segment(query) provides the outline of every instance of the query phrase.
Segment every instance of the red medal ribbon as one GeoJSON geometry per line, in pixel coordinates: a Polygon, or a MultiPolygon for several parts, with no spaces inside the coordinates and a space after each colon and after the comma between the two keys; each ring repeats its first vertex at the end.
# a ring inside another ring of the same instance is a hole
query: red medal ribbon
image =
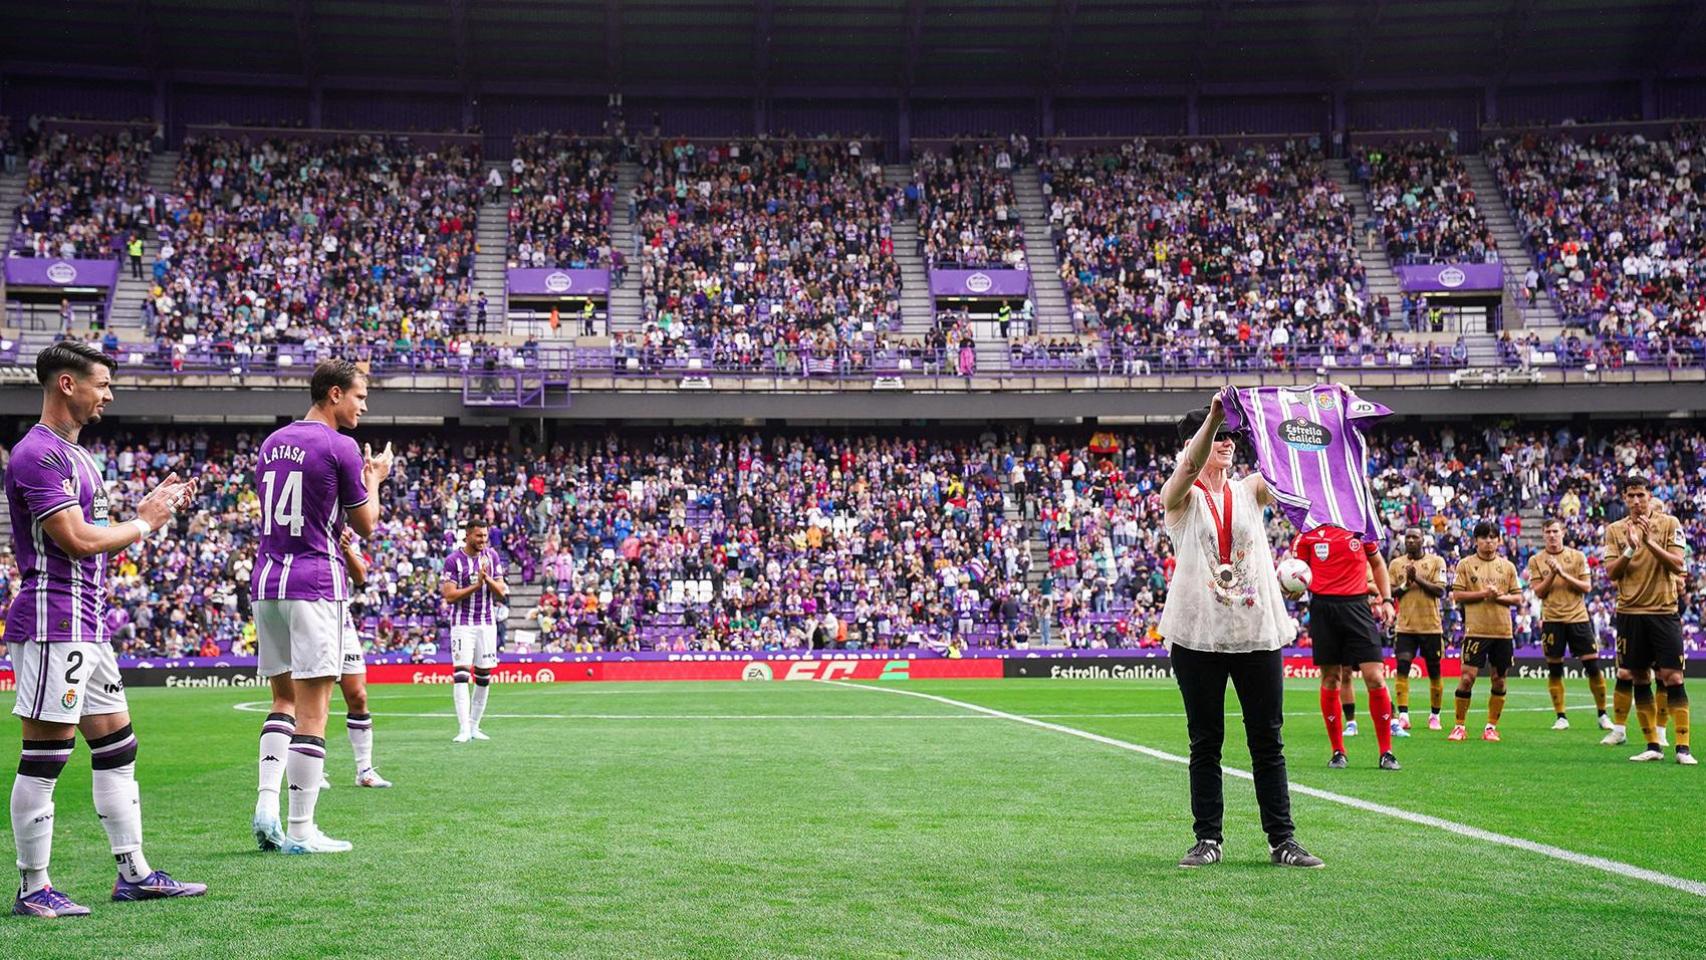
{"type": "Polygon", "coordinates": [[[1223,565],[1230,565],[1232,558],[1232,539],[1233,499],[1229,479],[1223,488],[1224,516],[1216,508],[1208,488],[1199,480],[1193,484],[1204,492],[1205,500],[1213,518],[1216,528],[1220,561],[1223,565]]]}

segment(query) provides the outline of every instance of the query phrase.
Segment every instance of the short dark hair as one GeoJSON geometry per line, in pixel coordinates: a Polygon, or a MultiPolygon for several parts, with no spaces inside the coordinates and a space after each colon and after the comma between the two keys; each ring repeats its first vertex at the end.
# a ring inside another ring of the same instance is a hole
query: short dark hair
{"type": "Polygon", "coordinates": [[[489,525],[483,518],[473,517],[467,520],[464,525],[464,531],[475,528],[488,529],[489,525]]]}
{"type": "Polygon", "coordinates": [[[353,388],[357,380],[367,380],[368,374],[355,363],[344,359],[334,358],[320,361],[316,367],[311,380],[310,390],[313,403],[320,404],[328,401],[331,389],[336,388],[347,391],[353,388]]]}
{"type": "Polygon", "coordinates": [[[1423,532],[1419,526],[1412,525],[1407,527],[1404,532],[1404,534],[1407,538],[1412,532],[1418,536],[1423,536],[1423,532]]]}
{"type": "Polygon", "coordinates": [[[1500,532],[1498,527],[1494,522],[1484,520],[1477,523],[1474,529],[1474,537],[1478,539],[1482,537],[1500,537],[1500,532]]]}
{"type": "Polygon", "coordinates": [[[70,371],[83,378],[93,374],[97,365],[104,365],[110,370],[116,370],[117,362],[92,344],[80,341],[68,340],[55,343],[41,350],[36,359],[36,370],[39,383],[46,388],[61,372],[70,371]]]}
{"type": "Polygon", "coordinates": [[[1561,527],[1565,526],[1564,522],[1559,516],[1551,516],[1546,518],[1542,525],[1543,530],[1555,525],[1561,527]]]}
{"type": "MultiPolygon", "coordinates": [[[[1205,405],[1187,413],[1175,424],[1180,444],[1188,444],[1208,418],[1210,407],[1205,405]]],[[[1235,439],[1223,422],[1217,431],[1217,439],[1235,439]]]]}
{"type": "Polygon", "coordinates": [[[1630,473],[1619,480],[1619,493],[1626,493],[1633,488],[1651,489],[1648,478],[1644,474],[1636,473],[1630,473]]]}

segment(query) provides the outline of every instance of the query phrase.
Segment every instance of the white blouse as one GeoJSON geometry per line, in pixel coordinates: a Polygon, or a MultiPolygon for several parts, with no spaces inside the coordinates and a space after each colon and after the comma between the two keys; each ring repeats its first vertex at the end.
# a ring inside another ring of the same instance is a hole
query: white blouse
{"type": "MultiPolygon", "coordinates": [[[[1193,486],[1188,507],[1176,515],[1168,515],[1166,528],[1174,547],[1177,560],[1159,625],[1167,650],[1177,643],[1195,651],[1234,653],[1277,650],[1294,639],[1298,628],[1286,610],[1263,520],[1263,512],[1245,479],[1228,479],[1233,492],[1232,563],[1235,575],[1231,588],[1222,590],[1215,583],[1214,572],[1219,563],[1218,533],[1203,490],[1193,486]]],[[[1217,495],[1214,509],[1221,509],[1223,501],[1217,495]]]]}

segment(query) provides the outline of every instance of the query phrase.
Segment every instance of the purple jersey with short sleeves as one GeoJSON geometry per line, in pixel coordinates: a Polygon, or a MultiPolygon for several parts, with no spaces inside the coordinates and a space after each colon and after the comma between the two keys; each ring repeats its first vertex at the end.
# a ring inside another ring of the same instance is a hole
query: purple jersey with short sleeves
{"type": "Polygon", "coordinates": [[[1385,542],[1386,535],[1367,477],[1367,444],[1362,432],[1392,412],[1386,407],[1360,398],[1341,384],[1319,384],[1308,387],[1227,388],[1221,393],[1228,431],[1243,433],[1254,449],[1258,468],[1283,512],[1301,533],[1326,525],[1340,527],[1373,542],[1385,542]]]}
{"type": "MultiPolygon", "coordinates": [[[[475,556],[471,556],[460,546],[447,559],[444,566],[442,578],[458,588],[464,588],[479,582],[478,569],[483,561],[487,570],[494,579],[501,580],[503,575],[501,562],[496,551],[488,546],[475,556]]],[[[482,582],[480,586],[461,601],[451,604],[451,626],[484,626],[495,625],[496,593],[482,582]]]]}
{"type": "Polygon", "coordinates": [[[13,449],[3,477],[12,526],[12,546],[20,571],[20,586],[6,619],[5,638],[7,642],[106,642],[106,554],[97,554],[74,561],[46,532],[43,525],[48,518],[70,507],[80,507],[85,521],[102,527],[108,524],[109,502],[97,464],[84,448],[66,440],[47,427],[37,423],[13,449]]]}
{"type": "Polygon", "coordinates": [[[274,431],[257,449],[256,490],[261,502],[260,535],[253,575],[253,597],[257,600],[347,600],[349,592],[346,571],[338,548],[336,530],[346,511],[366,503],[367,495],[362,479],[363,459],[354,441],[321,422],[304,419],[274,431]]]}

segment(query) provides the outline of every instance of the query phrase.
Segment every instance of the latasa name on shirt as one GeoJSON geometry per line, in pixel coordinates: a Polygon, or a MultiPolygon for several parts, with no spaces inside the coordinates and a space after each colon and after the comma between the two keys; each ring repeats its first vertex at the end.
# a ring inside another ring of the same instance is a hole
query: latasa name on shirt
{"type": "Polygon", "coordinates": [[[273,447],[266,452],[263,462],[268,464],[282,460],[289,460],[299,464],[305,463],[306,451],[300,447],[286,444],[282,444],[273,447]]]}

